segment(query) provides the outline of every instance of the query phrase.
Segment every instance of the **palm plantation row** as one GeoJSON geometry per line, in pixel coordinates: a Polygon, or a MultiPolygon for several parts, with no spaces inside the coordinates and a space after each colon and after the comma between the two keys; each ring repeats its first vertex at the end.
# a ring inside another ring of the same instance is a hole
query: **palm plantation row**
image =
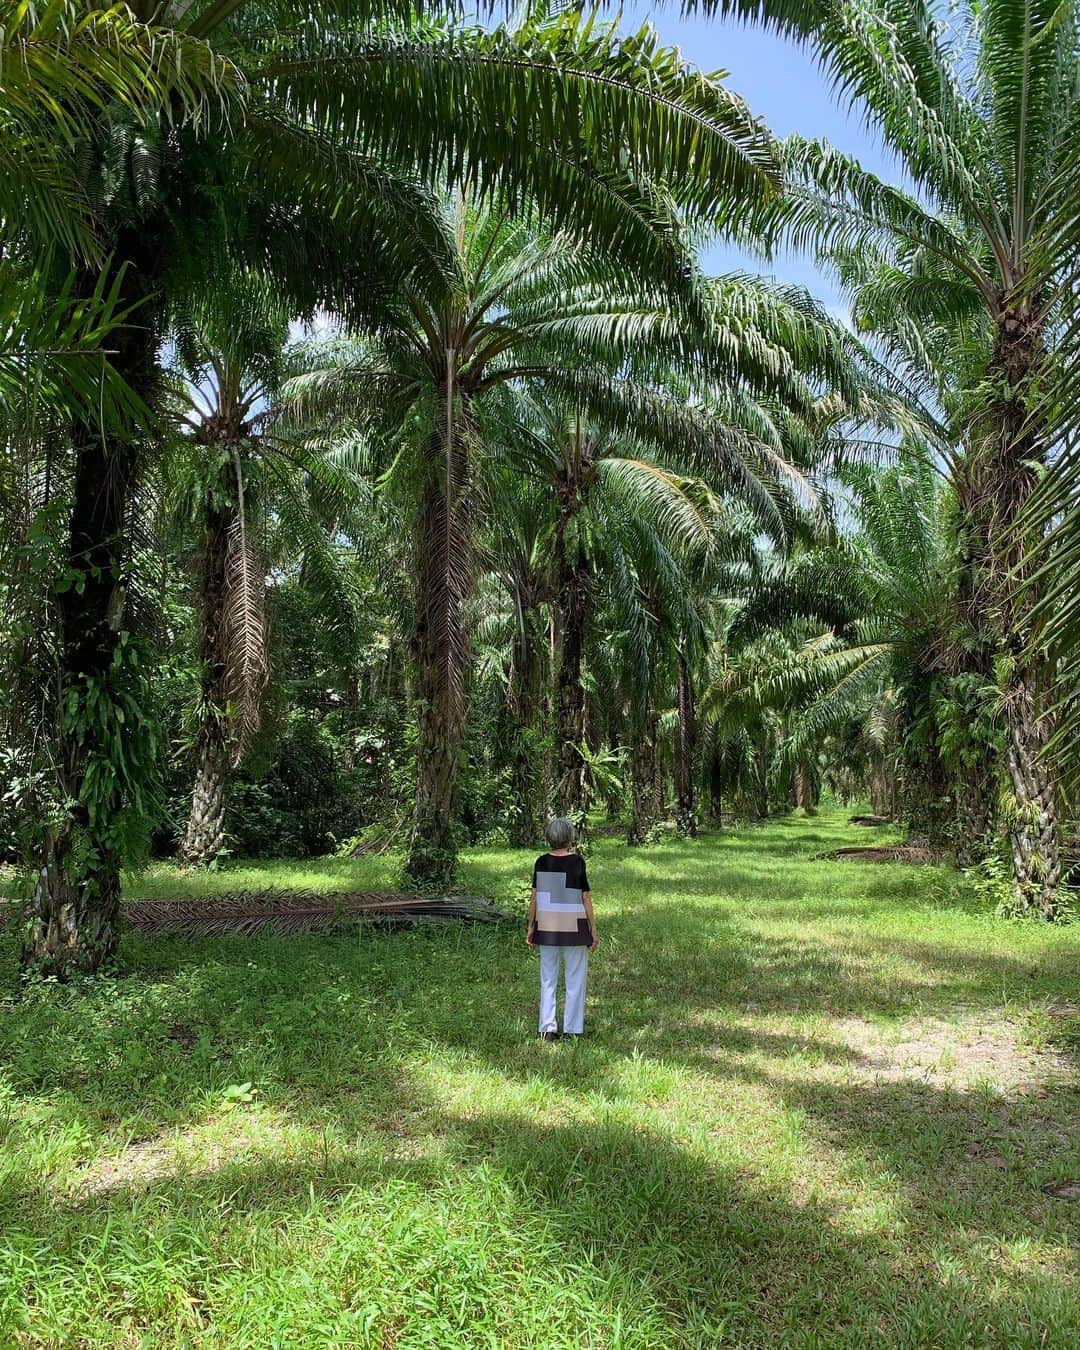
{"type": "Polygon", "coordinates": [[[0,285],[10,317],[1,340],[8,845],[38,868],[26,960],[43,970],[94,969],[114,954],[121,868],[170,835],[186,864],[210,862],[225,845],[229,779],[273,760],[303,673],[283,670],[276,638],[300,611],[337,653],[302,717],[343,728],[343,756],[398,765],[352,825],[409,814],[403,873],[415,887],[450,887],[462,828],[528,841],[543,810],[625,813],[635,842],[672,806],[684,833],[708,812],[812,806],[824,783],[900,817],[969,864],[1007,863],[1010,906],[1054,918],[1062,909],[1063,845],[1074,792],[1075,490],[1071,371],[1079,6],[993,2],[948,15],[913,4],[714,4],[805,40],[894,152],[911,191],[884,184],[831,147],[799,136],[778,144],[719,78],[700,75],[654,39],[570,12],[475,30],[432,8],[218,4],[8,9],[3,67],[0,285]],[[858,337],[793,288],[742,275],[704,277],[695,247],[718,232],[763,254],[795,244],[835,271],[851,299],[858,337]],[[188,802],[165,804],[165,766],[186,777],[188,802]]]}

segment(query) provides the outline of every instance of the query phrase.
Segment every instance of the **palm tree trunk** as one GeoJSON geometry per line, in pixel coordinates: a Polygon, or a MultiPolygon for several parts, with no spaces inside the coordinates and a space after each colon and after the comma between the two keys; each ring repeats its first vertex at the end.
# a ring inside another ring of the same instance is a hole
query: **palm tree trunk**
{"type": "Polygon", "coordinates": [[[652,786],[649,795],[653,817],[658,821],[664,813],[664,761],[663,748],[660,744],[660,713],[652,713],[649,719],[649,774],[651,774],[652,786]]]}
{"type": "Polygon", "coordinates": [[[418,642],[416,785],[413,827],[405,867],[406,875],[422,889],[442,890],[451,885],[456,867],[456,848],[453,829],[453,811],[457,773],[463,736],[463,717],[449,705],[456,694],[456,672],[439,670],[440,643],[425,632],[418,642]]]}
{"type": "Polygon", "coordinates": [[[216,731],[215,719],[209,718],[200,729],[196,762],[196,776],[188,822],[178,850],[178,862],[183,866],[191,867],[210,864],[222,849],[225,838],[225,817],[229,776],[229,756],[224,740],[216,731]]]}
{"type": "Polygon", "coordinates": [[[995,766],[987,747],[976,763],[965,766],[963,770],[954,774],[956,809],[954,840],[957,864],[963,868],[973,866],[984,860],[989,852],[992,817],[992,788],[995,766]]]}
{"type": "Polygon", "coordinates": [[[408,881],[425,891],[450,889],[456,872],[457,852],[454,831],[455,792],[465,726],[465,682],[469,645],[465,616],[472,539],[463,502],[468,468],[464,437],[451,430],[433,437],[433,463],[440,471],[430,473],[423,496],[418,540],[417,619],[414,640],[417,681],[416,791],[413,827],[404,868],[408,881]]]}
{"type": "Polygon", "coordinates": [[[1048,770],[1044,753],[1048,737],[1047,720],[1039,716],[1035,698],[1025,684],[1013,677],[1005,711],[1006,733],[1006,759],[1015,801],[1009,832],[1009,837],[1017,894],[1024,910],[1036,911],[1047,920],[1056,919],[1060,908],[1058,894],[1062,873],[1060,834],[1055,786],[1048,770]]]}
{"type": "Polygon", "coordinates": [[[870,798],[871,810],[874,815],[889,817],[891,813],[891,804],[892,796],[890,789],[889,777],[885,760],[883,756],[878,756],[872,761],[870,783],[870,798]]]}
{"type": "Polygon", "coordinates": [[[1021,307],[1004,311],[999,317],[992,368],[1000,387],[1012,391],[998,400],[977,449],[975,488],[984,543],[983,592],[995,633],[999,665],[1005,672],[1002,699],[1005,711],[1006,763],[1013,798],[1009,829],[1017,910],[1054,919],[1061,911],[1062,844],[1058,789],[1044,754],[1052,729],[1043,696],[1046,688],[1045,658],[1036,650],[1034,616],[1035,597],[1027,558],[1030,551],[1021,529],[1022,516],[1037,482],[1038,465],[1045,461],[1045,449],[1029,406],[1042,360],[1042,322],[1036,318],[1039,297],[1033,297],[1021,307]]]}
{"type": "Polygon", "coordinates": [[[509,843],[516,847],[527,847],[538,838],[540,832],[539,817],[539,805],[541,797],[540,766],[531,744],[534,732],[531,726],[519,723],[514,727],[513,771],[513,786],[514,798],[513,815],[509,832],[509,843]]]}
{"type": "Polygon", "coordinates": [[[536,744],[536,728],[540,637],[537,624],[537,609],[530,584],[511,578],[516,619],[514,640],[506,696],[506,710],[509,727],[513,807],[508,839],[513,846],[524,847],[534,842],[539,834],[539,807],[543,796],[542,767],[536,744]]]}
{"type": "MultiPolygon", "coordinates": [[[[115,956],[120,893],[122,820],[129,797],[117,758],[124,742],[141,735],[129,702],[125,713],[120,695],[137,699],[143,676],[130,662],[126,618],[129,507],[137,476],[141,430],[135,419],[103,429],[92,407],[72,427],[74,474],[63,586],[50,598],[59,620],[57,670],[59,693],[57,768],[60,801],[73,803],[59,822],[47,828],[22,957],[24,966],[63,979],[72,971],[95,972],[115,956]]],[[[131,258],[119,275],[124,302],[137,312],[111,339],[113,369],[144,402],[153,402],[156,383],[156,305],[146,273],[138,265],[143,245],[123,239],[116,256],[131,258]]],[[[87,275],[84,294],[93,294],[95,278],[87,275]]]]}
{"type": "Polygon", "coordinates": [[[808,767],[803,761],[799,761],[795,767],[793,777],[793,788],[795,809],[808,815],[814,808],[812,778],[808,767]]]}
{"type": "MultiPolygon", "coordinates": [[[[956,570],[956,606],[971,635],[978,635],[979,641],[952,645],[949,694],[973,681],[986,689],[994,682],[994,636],[987,631],[982,559],[986,555],[979,508],[970,499],[971,481],[962,472],[956,476],[958,527],[956,570]]],[[[968,747],[958,767],[956,754],[948,760],[944,790],[956,803],[951,835],[958,865],[965,868],[983,861],[992,850],[996,788],[1001,761],[991,734],[973,717],[968,747]]],[[[936,727],[933,743],[944,765],[941,726],[936,727]]]]}
{"type": "Polygon", "coordinates": [[[723,828],[723,779],[721,759],[714,745],[710,751],[707,762],[706,783],[708,791],[710,820],[719,828],[723,828]]]}
{"type": "Polygon", "coordinates": [[[201,562],[198,654],[201,662],[201,691],[196,749],[196,776],[187,826],[178,848],[178,861],[185,867],[208,865],[224,845],[224,826],[230,762],[226,713],[225,667],[223,660],[223,628],[226,597],[229,534],[236,508],[216,506],[209,497],[204,510],[204,541],[201,562]]]}
{"type": "Polygon", "coordinates": [[[646,841],[652,822],[649,809],[652,782],[651,767],[648,762],[646,738],[635,720],[630,743],[631,809],[626,842],[633,847],[646,841]]]}
{"type": "Polygon", "coordinates": [[[675,754],[675,786],[677,809],[677,827],[680,835],[695,838],[698,832],[693,771],[697,737],[696,714],[692,679],[684,643],[680,643],[678,658],[677,719],[675,754]]]}
{"type": "Polygon", "coordinates": [[[513,814],[509,834],[510,844],[524,848],[536,840],[539,832],[539,808],[542,792],[541,767],[535,746],[535,691],[530,687],[533,683],[530,671],[517,671],[518,686],[513,692],[508,706],[512,752],[513,814]]]}
{"type": "Polygon", "coordinates": [[[768,760],[769,749],[767,740],[762,739],[756,743],[754,750],[755,787],[756,817],[763,820],[769,818],[768,760]]]}
{"type": "Polygon", "coordinates": [[[648,756],[648,809],[653,822],[663,818],[665,803],[663,763],[659,738],[659,714],[651,711],[648,722],[647,748],[648,756]]]}
{"type": "Polygon", "coordinates": [[[572,544],[567,537],[582,506],[582,500],[574,484],[568,484],[560,494],[560,507],[555,536],[556,602],[559,612],[559,646],[555,696],[556,706],[557,778],[556,806],[561,813],[573,817],[582,816],[588,808],[586,766],[581,750],[585,737],[586,696],[582,678],[583,656],[591,608],[591,579],[584,552],[576,538],[572,544]]]}
{"type": "MultiPolygon", "coordinates": [[[[343,765],[348,772],[356,768],[357,761],[356,746],[356,735],[360,722],[361,695],[359,674],[355,666],[350,662],[346,669],[344,698],[342,707],[341,732],[344,745],[342,753],[343,765]]],[[[372,662],[369,698],[373,704],[375,700],[376,666],[372,662]]]]}

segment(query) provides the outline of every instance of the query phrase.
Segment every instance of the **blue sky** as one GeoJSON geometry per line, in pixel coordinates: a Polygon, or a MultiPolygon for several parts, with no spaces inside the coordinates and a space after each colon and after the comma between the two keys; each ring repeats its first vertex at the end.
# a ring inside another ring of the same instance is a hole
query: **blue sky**
{"type": "MultiPolygon", "coordinates": [[[[825,137],[842,150],[855,154],[865,167],[895,181],[899,176],[874,136],[840,105],[809,54],[794,44],[771,33],[726,20],[679,16],[677,6],[660,7],[646,3],[626,7],[623,13],[624,27],[635,27],[648,18],[655,24],[665,45],[679,46],[687,60],[705,71],[728,70],[728,85],[745,98],[753,112],[762,117],[778,137],[797,131],[805,135],[825,137]]],[[[830,308],[840,313],[843,305],[833,282],[804,257],[789,256],[776,259],[769,269],[780,278],[805,285],[830,308]]],[[[719,244],[706,250],[702,258],[711,272],[740,267],[756,271],[764,270],[760,262],[719,244]]]]}

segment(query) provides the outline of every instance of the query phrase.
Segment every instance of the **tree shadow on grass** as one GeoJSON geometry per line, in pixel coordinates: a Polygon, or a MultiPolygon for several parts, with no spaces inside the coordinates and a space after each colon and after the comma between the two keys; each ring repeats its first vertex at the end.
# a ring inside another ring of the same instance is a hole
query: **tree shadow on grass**
{"type": "MultiPolygon", "coordinates": [[[[227,1084],[251,1081],[319,1092],[358,1084],[377,1109],[386,1066],[442,1046],[517,1078],[550,1071],[535,1056],[536,963],[515,932],[444,931],[407,934],[132,944],[132,975],[85,991],[55,990],[8,1006],[0,1018],[0,1057],[17,1092],[62,1094],[81,1104],[92,1124],[152,1130],[155,1122],[197,1115],[227,1084]]],[[[1059,994],[1068,975],[1063,959],[1045,960],[1035,980],[1028,958],[954,952],[934,944],[876,944],[888,955],[836,952],[811,936],[774,938],[716,923],[710,915],[683,910],[659,933],[643,917],[615,919],[590,975],[589,1049],[615,1066],[636,1054],[697,1067],[724,1037],[773,1034],[790,1043],[786,1028],[731,1030],[732,1019],[856,1016],[885,1018],[979,1002],[1000,1011],[1003,990],[1024,988],[1048,996],[1059,994]]],[[[844,1055],[826,1029],[819,1042],[822,1056],[844,1055]]]]}
{"type": "Polygon", "coordinates": [[[1080,1257],[1080,1213],[1076,1205],[1048,1198],[1042,1188],[1080,1175],[1080,1135],[1075,1126],[1080,1098],[1071,1084],[1045,1090],[1043,1095],[1003,1096],[991,1090],[941,1088],[911,1081],[863,1083],[783,1080],[775,1085],[787,1104],[805,1112],[809,1133],[844,1151],[848,1159],[871,1175],[894,1175],[909,1197],[909,1211],[921,1229],[944,1234],[982,1235],[1003,1241],[1050,1240],[1069,1244],[1074,1272],[1080,1257]]]}
{"type": "Polygon", "coordinates": [[[437,1114],[437,1153],[416,1159],[340,1141],[320,1156],[226,1162],[215,1170],[175,1177],[27,1206],[8,1241],[31,1243],[55,1279],[108,1278],[111,1265],[159,1264],[166,1241],[176,1300],[186,1300],[226,1337],[243,1267],[244,1317],[256,1320],[274,1305],[273,1282],[280,1278],[278,1235],[288,1233],[288,1277],[303,1287],[307,1304],[273,1329],[294,1345],[325,1344],[348,1328],[357,1305],[375,1303],[370,1344],[394,1329],[409,1344],[426,1328],[431,1345],[480,1344],[468,1328],[434,1334],[459,1297],[488,1328],[502,1318],[502,1344],[606,1344],[616,1326],[625,1347],[679,1346],[1074,1345],[1080,1323],[1054,1271],[1002,1271],[999,1252],[969,1240],[906,1244],[904,1211],[871,1231],[842,1208],[813,1196],[794,1201],[787,1185],[749,1176],[736,1158],[710,1157],[664,1133],[613,1120],[543,1124],[506,1112],[455,1114],[430,1101],[423,1109],[437,1114]],[[547,1338],[534,1339],[530,1315],[547,1328],[547,1338]],[[205,1260],[210,1236],[224,1261],[205,1260]]]}
{"type": "MultiPolygon", "coordinates": [[[[691,841],[669,840],[658,845],[635,848],[606,841],[589,852],[590,870],[602,896],[621,891],[628,893],[628,904],[635,905],[643,899],[668,900],[674,891],[681,895],[699,893],[714,897],[728,893],[735,899],[748,882],[754,888],[762,877],[767,878],[793,899],[805,898],[808,865],[817,885],[817,873],[821,873],[821,884],[828,884],[829,868],[834,876],[851,876],[856,870],[843,864],[813,861],[812,854],[850,841],[850,830],[840,827],[832,831],[812,831],[794,828],[788,838],[771,833],[765,847],[760,836],[718,836],[691,841]]],[[[507,889],[507,862],[516,856],[481,854],[463,859],[463,884],[467,890],[502,895],[507,889]]],[[[522,889],[526,890],[531,856],[522,853],[519,865],[522,889]]],[[[861,843],[875,843],[876,839],[859,837],[861,843]]],[[[880,868],[890,874],[901,869],[880,868]]],[[[907,875],[919,869],[904,868],[907,875]]],[[[883,875],[874,885],[887,881],[883,875]]]]}
{"type": "MultiPolygon", "coordinates": [[[[960,1309],[976,1293],[984,1301],[1000,1273],[990,1252],[971,1261],[971,1274],[982,1265],[979,1280],[962,1277],[949,1289],[925,1253],[908,1262],[903,1245],[882,1236],[854,1235],[842,1209],[816,1198],[793,1204],[789,1188],[749,1178],[742,1167],[710,1161],[658,1134],[611,1124],[523,1130],[515,1118],[491,1116],[467,1124],[501,1165],[539,1193],[546,1204],[570,1209],[570,1228],[584,1227],[589,1249],[629,1252],[647,1270],[659,1271],[664,1301],[681,1303],[688,1322],[696,1309],[705,1309],[707,1319],[720,1322],[727,1307],[754,1307],[780,1344],[849,1333],[854,1343],[869,1344],[871,1327],[889,1343],[943,1344],[965,1320],[971,1334],[981,1313],[970,1303],[966,1320],[960,1309]],[[582,1205],[567,1204],[567,1195],[582,1195],[582,1205]]],[[[1006,1322],[1018,1329],[1030,1316],[1038,1326],[1037,1310],[1024,1302],[1029,1290],[1006,1293],[1006,1322]]],[[[948,1229],[938,1229],[958,1260],[969,1243],[971,1228],[950,1245],[948,1229]]],[[[908,1194],[924,1200],[928,1192],[914,1188],[908,1194]]],[[[893,1104],[887,1098],[878,1104],[886,1113],[893,1104]]]]}
{"type": "MultiPolygon", "coordinates": [[[[1060,1236],[1073,1219],[1037,1190],[1070,1148],[1062,1096],[1011,1102],[912,1083],[867,1083],[859,1053],[835,1038],[754,1025],[754,1018],[896,1017],[963,1004],[1001,1010],[1003,995],[1056,996],[1075,982],[1068,951],[1035,958],[858,931],[836,936],[810,928],[814,918],[873,917],[865,899],[807,900],[803,863],[810,832],[793,828],[790,858],[747,838],[715,851],[671,850],[681,899],[672,905],[669,882],[645,875],[658,856],[631,855],[621,877],[631,896],[605,924],[604,944],[592,971],[588,1043],[551,1052],[533,1042],[537,972],[517,933],[487,931],[127,944],[131,976],[90,990],[41,993],[0,1013],[0,1051],[16,1094],[56,1103],[91,1150],[118,1148],[118,1135],[155,1136],[213,1113],[227,1085],[253,1082],[265,1103],[302,1126],[375,1142],[363,1157],[347,1150],[337,1162],[227,1162],[212,1174],[67,1204],[74,1235],[109,1242],[105,1227],[133,1203],[150,1240],[155,1204],[197,1215],[237,1192],[248,1209],[271,1216],[348,1194],[382,1198],[381,1178],[453,1193],[454,1174],[490,1167],[516,1215],[545,1214],[560,1288],[570,1302],[575,1278],[584,1280],[591,1301],[648,1329],[640,1344],[716,1344],[721,1334],[748,1344],[1027,1344],[1040,1320],[1060,1331],[1059,1285],[1053,1272],[994,1280],[993,1267],[1003,1243],[1060,1236]],[[607,1106],[654,1118],[633,1077],[637,1064],[689,1072],[720,1100],[749,1087],[769,1097],[774,1114],[800,1117],[808,1139],[874,1178],[898,1177],[919,1257],[885,1233],[868,1237],[822,1201],[796,1201],[797,1184],[765,1186],[766,1165],[709,1164],[665,1135],[605,1120],[607,1106]],[[547,1110],[588,1117],[588,1124],[545,1126],[485,1108],[487,1084],[540,1094],[547,1110]],[[729,876],[771,889],[753,897],[754,915],[805,921],[808,929],[775,935],[738,921],[741,893],[705,907],[729,876]],[[420,1062],[471,1086],[480,1109],[468,1117],[448,1111],[430,1082],[419,1092],[413,1080],[420,1062]],[[817,1081],[803,1062],[814,1059],[854,1081],[817,1081]],[[400,1141],[423,1151],[425,1139],[439,1146],[435,1158],[400,1158],[400,1141]],[[982,1323],[966,1310],[968,1298],[991,1310],[982,1323]],[[1016,1193],[1032,1199],[1020,1215],[1011,1207],[1016,1193]],[[938,1234],[942,1262],[926,1253],[938,1234]]],[[[25,1170],[13,1174],[3,1203],[22,1231],[43,1236],[55,1204],[32,1187],[25,1170]]],[[[912,897],[911,874],[874,875],[875,906],[896,907],[912,897]]]]}
{"type": "MultiPolygon", "coordinates": [[[[1000,1279],[1003,1246],[1063,1238],[1076,1230],[1070,1210],[1039,1191],[1076,1152],[1061,1094],[1015,1101],[913,1083],[866,1083],[860,1054],[838,1040],[747,1024],[758,1012],[900,1014],[927,993],[952,1000],[1021,975],[1019,958],[965,954],[955,971],[929,945],[890,982],[807,939],[753,937],[703,915],[682,913],[673,933],[645,941],[646,923],[628,920],[625,942],[616,930],[595,970],[589,1041],[575,1046],[539,1047],[532,1038],[535,971],[518,936],[473,932],[139,946],[133,977],[84,992],[57,991],[6,1010],[0,1042],[16,1092],[53,1102],[96,1151],[131,1132],[149,1139],[215,1112],[227,1084],[253,1081],[269,1111],[335,1140],[325,1156],[224,1162],[207,1172],[63,1201],[51,1196],[23,1170],[12,1175],[2,1202],[7,1240],[62,1241],[55,1261],[96,1242],[107,1258],[118,1222],[130,1243],[152,1242],[162,1223],[183,1246],[183,1219],[197,1227],[222,1210],[273,1224],[321,1206],[334,1224],[337,1206],[420,1205],[419,1195],[442,1194],[452,1212],[458,1186],[484,1188],[492,1222],[520,1223],[571,1306],[576,1280],[589,1292],[585,1305],[644,1329],[637,1344],[853,1344],[1035,1344],[1038,1325],[1050,1329],[1044,1344],[1071,1344],[1060,1272],[1012,1269],[1000,1279]],[[737,1151],[737,1119],[718,1134],[694,1099],[738,1102],[748,1088],[769,1099],[752,1129],[795,1118],[809,1143],[867,1178],[867,1189],[898,1195],[895,1230],[863,1224],[789,1179],[768,1183],[768,1162],[737,1151]],[[712,1131],[709,1155],[649,1123],[665,1111],[634,1082],[636,1066],[691,1072],[703,1087],[676,1087],[691,1127],[712,1131]],[[488,1083],[543,1101],[552,1123],[489,1109],[482,1098],[488,1083]],[[817,1081],[804,1062],[813,1058],[853,1081],[817,1081]],[[452,1090],[416,1077],[422,1066],[457,1080],[452,1090]],[[395,1201],[387,1185],[416,1187],[395,1201]],[[467,1115],[454,1093],[478,1103],[467,1115]],[[632,1109],[637,1125],[612,1118],[632,1109]]],[[[193,1297],[220,1298],[194,1263],[193,1297]]],[[[572,1321],[563,1344],[582,1343],[589,1329],[572,1321]]],[[[392,1315],[413,1316],[404,1284],[392,1315]]],[[[314,1256],[301,1255],[316,1283],[327,1278],[314,1256]]],[[[492,1277],[490,1299],[509,1296],[492,1277]]]]}
{"type": "Polygon", "coordinates": [[[914,1009],[983,1004],[1000,1010],[1005,999],[1071,998],[1079,991],[1073,950],[1009,953],[964,948],[946,938],[940,941],[850,933],[770,934],[759,928],[739,930],[719,927],[707,916],[684,910],[670,920],[665,941],[652,937],[642,924],[615,925],[612,943],[595,964],[595,1004],[603,1016],[605,1001],[617,1000],[620,1021],[630,1021],[639,991],[646,991],[657,1006],[674,1009],[676,1017],[680,1008],[801,1014],[906,1015],[914,1009]]]}

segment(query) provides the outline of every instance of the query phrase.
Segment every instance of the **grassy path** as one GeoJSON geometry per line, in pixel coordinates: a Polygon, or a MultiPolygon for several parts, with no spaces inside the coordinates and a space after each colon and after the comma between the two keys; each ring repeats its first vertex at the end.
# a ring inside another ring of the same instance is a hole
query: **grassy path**
{"type": "MultiPolygon", "coordinates": [[[[1054,1010],[1080,1003],[1080,930],[1009,926],[973,911],[945,871],[812,862],[813,852],[876,837],[831,815],[634,851],[604,840],[589,858],[604,943],[592,966],[587,1041],[545,1047],[534,1040],[536,966],[517,929],[129,944],[130,975],[83,992],[47,988],[0,1006],[0,1346],[306,1347],[1073,1346],[1080,1344],[1080,1202],[1049,1198],[1042,1186],[1080,1177],[1076,1020],[1054,1010]]],[[[385,885],[390,863],[364,860],[238,869],[202,879],[207,891],[268,884],[345,889],[385,885]]],[[[465,885],[522,905],[531,856],[495,849],[468,855],[465,885]]],[[[132,894],[165,896],[190,885],[164,867],[133,883],[132,894]]],[[[0,938],[0,988],[12,988],[12,934],[0,938]]]]}

